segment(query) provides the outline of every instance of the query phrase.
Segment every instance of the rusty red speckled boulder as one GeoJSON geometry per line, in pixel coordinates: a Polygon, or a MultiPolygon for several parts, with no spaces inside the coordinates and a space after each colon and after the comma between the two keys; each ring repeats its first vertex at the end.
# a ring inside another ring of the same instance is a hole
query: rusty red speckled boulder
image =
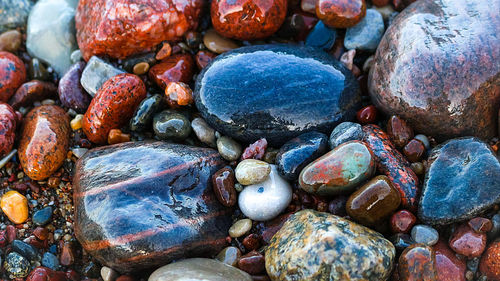
{"type": "Polygon", "coordinates": [[[85,60],[89,60],[92,55],[107,55],[114,58],[124,58],[133,54],[149,50],[163,41],[180,39],[188,30],[196,28],[203,4],[203,0],[80,0],[75,17],[78,44],[85,60]]]}
{"type": "Polygon", "coordinates": [[[389,114],[396,114],[407,120],[416,131],[434,136],[439,140],[443,140],[458,136],[475,136],[485,139],[489,139],[497,134],[497,114],[500,104],[500,40],[500,0],[485,1],[481,0],[421,0],[414,3],[397,16],[386,32],[375,55],[375,62],[370,71],[369,88],[372,100],[378,108],[389,114]]]}

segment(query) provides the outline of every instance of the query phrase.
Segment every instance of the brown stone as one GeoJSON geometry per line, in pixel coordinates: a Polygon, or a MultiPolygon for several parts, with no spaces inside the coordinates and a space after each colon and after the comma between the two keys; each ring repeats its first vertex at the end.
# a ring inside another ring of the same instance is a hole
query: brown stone
{"type": "Polygon", "coordinates": [[[14,143],[17,124],[17,116],[15,112],[11,106],[5,103],[0,102],[0,157],[8,153],[12,150],[14,143]]]}
{"type": "Polygon", "coordinates": [[[435,253],[433,249],[429,246],[422,244],[413,244],[404,250],[401,255],[399,259],[399,263],[398,267],[399,275],[401,281],[437,281],[437,275],[435,263],[435,253]]]}
{"type": "Polygon", "coordinates": [[[7,102],[20,86],[25,82],[27,74],[26,73],[26,69],[23,61],[13,54],[8,52],[0,51],[0,102],[7,102]]]}
{"type": "Polygon", "coordinates": [[[229,167],[225,167],[215,173],[212,177],[212,185],[216,196],[220,203],[227,207],[231,207],[235,205],[237,201],[237,196],[236,191],[234,187],[235,183],[235,178],[234,171],[229,167]]]}
{"type": "Polygon", "coordinates": [[[57,87],[52,83],[34,80],[21,85],[18,89],[14,95],[10,98],[9,103],[16,110],[21,107],[29,106],[34,102],[43,100],[57,95],[57,87]]]}
{"type": "Polygon", "coordinates": [[[161,88],[165,90],[170,82],[178,82],[189,83],[194,73],[194,62],[190,54],[178,54],[170,56],[163,60],[159,63],[152,67],[149,71],[149,77],[161,88]]]}
{"type": "Polygon", "coordinates": [[[196,64],[199,70],[201,70],[207,66],[207,65],[218,55],[209,51],[201,50],[196,54],[195,58],[196,64]]]}
{"type": "Polygon", "coordinates": [[[321,20],[327,25],[334,28],[345,28],[354,26],[362,20],[366,14],[366,4],[364,0],[319,0],[316,4],[316,13],[317,17],[321,20]]]}
{"type": "Polygon", "coordinates": [[[425,151],[425,147],[423,143],[420,140],[416,139],[412,139],[411,141],[407,143],[403,149],[403,153],[410,162],[418,162],[422,157],[425,151]]]}
{"type": "Polygon", "coordinates": [[[260,253],[256,251],[251,251],[245,255],[240,258],[238,262],[238,268],[250,274],[258,274],[264,271],[265,269],[265,261],[264,256],[260,253]]]}
{"type": "Polygon", "coordinates": [[[405,120],[402,119],[398,116],[394,115],[389,118],[387,125],[387,133],[392,141],[398,148],[402,148],[414,137],[414,133],[412,128],[407,124],[405,120]]]}
{"type": "Polygon", "coordinates": [[[415,225],[417,219],[414,214],[407,210],[403,209],[393,214],[390,220],[390,226],[393,233],[409,233],[414,225],[415,225]]]}
{"type": "Polygon", "coordinates": [[[476,217],[468,221],[468,225],[477,233],[486,233],[490,231],[492,229],[493,225],[490,219],[480,217],[476,217]]]}

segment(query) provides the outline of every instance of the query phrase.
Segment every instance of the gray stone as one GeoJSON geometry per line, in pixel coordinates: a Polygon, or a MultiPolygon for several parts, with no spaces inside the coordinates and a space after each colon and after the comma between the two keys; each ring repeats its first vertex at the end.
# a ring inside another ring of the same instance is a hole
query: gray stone
{"type": "Polygon", "coordinates": [[[101,86],[105,82],[112,77],[124,72],[124,71],[111,65],[98,57],[92,56],[88,62],[82,74],[80,82],[84,89],[93,97],[101,86]]]}
{"type": "Polygon", "coordinates": [[[74,1],[66,0],[41,0],[36,3],[31,12],[28,19],[28,24],[26,46],[29,54],[49,64],[61,76],[67,71],[72,64],[71,57],[71,53],[77,48],[74,19],[76,5],[74,1]]]}
{"type": "Polygon", "coordinates": [[[153,128],[156,136],[163,140],[181,141],[187,138],[191,132],[191,126],[188,118],[182,114],[178,112],[170,110],[165,110],[155,115],[153,119],[153,128]]]}
{"type": "Polygon", "coordinates": [[[204,119],[198,117],[198,118],[193,119],[191,123],[191,126],[195,134],[200,141],[207,145],[211,147],[216,147],[216,143],[215,130],[210,127],[206,122],[204,119]]]}
{"type": "Polygon", "coordinates": [[[10,29],[14,29],[19,27],[24,29],[25,27],[28,16],[33,4],[30,0],[0,0],[0,33],[4,32],[10,29]]]}
{"type": "Polygon", "coordinates": [[[439,235],[438,231],[430,226],[424,225],[416,225],[412,228],[411,232],[411,236],[413,240],[417,243],[427,244],[425,245],[431,246],[435,245],[438,241],[439,237],[439,235]]]}
{"type": "Polygon", "coordinates": [[[30,270],[30,264],[28,260],[26,258],[15,252],[10,252],[7,256],[5,261],[4,264],[4,268],[6,272],[10,275],[15,278],[23,278],[27,276],[30,270]]]}
{"type": "Polygon", "coordinates": [[[354,140],[362,140],[364,135],[361,124],[350,122],[344,122],[335,127],[335,128],[332,132],[329,139],[329,144],[331,149],[335,148],[343,143],[354,140]]]}
{"type": "Polygon", "coordinates": [[[242,148],[240,144],[230,138],[225,136],[221,136],[221,137],[217,139],[217,148],[222,157],[228,161],[233,161],[237,160],[240,156],[242,152],[242,148]]]}
{"type": "Polygon", "coordinates": [[[43,266],[49,268],[53,270],[59,270],[60,265],[57,256],[49,252],[45,252],[44,254],[41,262],[43,266]]]}
{"type": "Polygon", "coordinates": [[[375,51],[384,33],[384,22],[381,14],[377,10],[371,9],[367,9],[365,17],[356,25],[346,30],[346,34],[344,40],[344,46],[348,49],[354,49],[373,52],[375,51]]]}

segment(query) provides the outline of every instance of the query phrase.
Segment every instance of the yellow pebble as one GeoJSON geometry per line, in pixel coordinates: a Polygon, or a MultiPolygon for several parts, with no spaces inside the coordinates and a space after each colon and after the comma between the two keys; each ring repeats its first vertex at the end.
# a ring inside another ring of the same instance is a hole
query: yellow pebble
{"type": "Polygon", "coordinates": [[[28,202],[25,196],[16,191],[7,191],[2,197],[0,201],[0,206],[5,215],[9,218],[9,220],[16,224],[20,224],[25,222],[28,218],[28,202]]]}
{"type": "Polygon", "coordinates": [[[72,129],[73,130],[75,131],[81,129],[82,127],[83,114],[79,114],[75,116],[74,119],[71,120],[70,125],[72,129]]]}

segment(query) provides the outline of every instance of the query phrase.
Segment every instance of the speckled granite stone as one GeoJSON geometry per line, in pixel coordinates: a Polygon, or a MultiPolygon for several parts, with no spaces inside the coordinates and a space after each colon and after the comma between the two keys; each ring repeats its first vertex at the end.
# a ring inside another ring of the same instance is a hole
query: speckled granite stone
{"type": "Polygon", "coordinates": [[[0,0],[0,33],[1,33],[10,29],[13,29],[18,27],[25,28],[27,18],[33,4],[30,0],[0,0]]]}
{"type": "Polygon", "coordinates": [[[370,229],[339,217],[327,213],[323,213],[311,210],[303,210],[292,215],[272,238],[265,254],[266,268],[268,274],[272,280],[289,281],[329,280],[374,281],[387,280],[392,270],[395,254],[395,247],[380,234],[370,229]]]}

